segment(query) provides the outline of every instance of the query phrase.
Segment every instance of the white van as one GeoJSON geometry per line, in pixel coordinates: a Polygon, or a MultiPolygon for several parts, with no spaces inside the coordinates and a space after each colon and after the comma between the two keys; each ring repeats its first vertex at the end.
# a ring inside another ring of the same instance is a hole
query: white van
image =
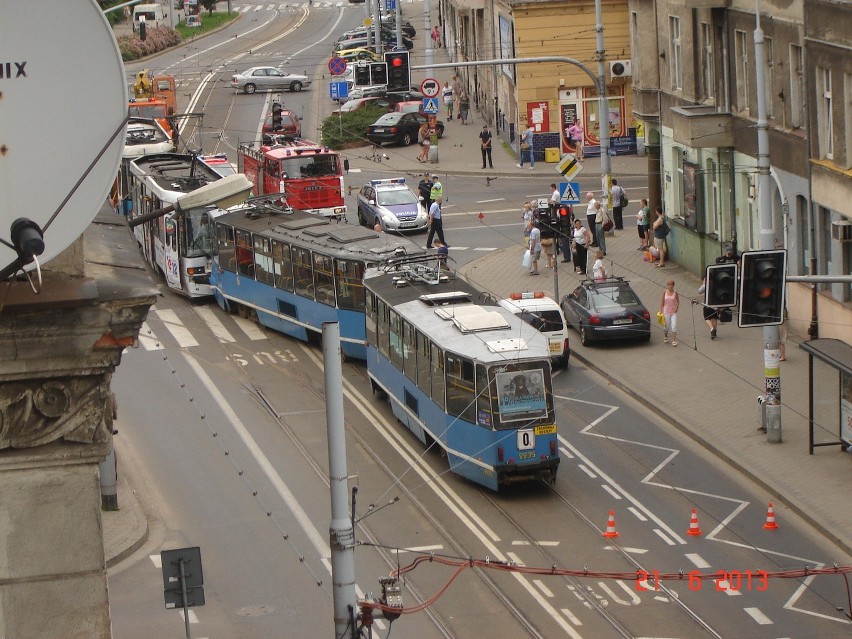
{"type": "Polygon", "coordinates": [[[133,7],[133,23],[134,31],[138,31],[138,23],[144,20],[147,27],[157,27],[169,24],[169,19],[166,13],[165,7],[159,4],[150,3],[148,4],[138,4],[133,7]]]}
{"type": "Polygon", "coordinates": [[[519,317],[548,337],[552,365],[563,368],[567,366],[570,355],[569,341],[566,320],[560,307],[552,298],[546,297],[542,291],[534,292],[512,293],[509,298],[501,300],[497,303],[519,317]]]}

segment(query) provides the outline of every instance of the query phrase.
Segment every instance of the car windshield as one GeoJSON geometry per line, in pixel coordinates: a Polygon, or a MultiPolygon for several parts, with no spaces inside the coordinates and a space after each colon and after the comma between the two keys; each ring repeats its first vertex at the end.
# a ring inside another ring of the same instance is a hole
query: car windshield
{"type": "Polygon", "coordinates": [[[550,310],[546,311],[535,311],[537,312],[526,311],[520,314],[520,318],[541,332],[561,331],[563,327],[563,323],[562,318],[559,312],[555,310],[550,310]]]}
{"type": "Polygon", "coordinates": [[[404,103],[399,103],[398,110],[403,113],[419,112],[422,104],[418,102],[402,102],[404,103]]]}
{"type": "Polygon", "coordinates": [[[593,304],[596,309],[600,310],[630,306],[638,306],[642,304],[634,292],[628,288],[609,288],[607,289],[599,289],[591,292],[591,297],[593,304]]]}
{"type": "Polygon", "coordinates": [[[396,124],[401,117],[402,113],[391,113],[381,116],[374,124],[381,125],[396,124]]]}
{"type": "Polygon", "coordinates": [[[339,156],[335,154],[319,155],[305,157],[300,157],[286,158],[281,161],[281,166],[282,174],[289,178],[336,176],[340,174],[339,161],[339,156]]]}
{"type": "Polygon", "coordinates": [[[418,200],[413,193],[408,189],[394,189],[396,190],[382,191],[377,192],[378,204],[382,206],[388,206],[410,204],[418,202],[418,200]]]}

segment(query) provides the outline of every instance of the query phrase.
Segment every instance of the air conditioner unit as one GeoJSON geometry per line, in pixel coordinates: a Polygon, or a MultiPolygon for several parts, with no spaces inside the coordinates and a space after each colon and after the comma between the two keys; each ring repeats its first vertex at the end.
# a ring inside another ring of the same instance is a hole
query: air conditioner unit
{"type": "Polygon", "coordinates": [[[832,222],[832,239],[842,241],[852,241],[852,222],[847,221],[832,222]]]}
{"type": "Polygon", "coordinates": [[[613,78],[619,78],[632,76],[632,64],[631,60],[617,60],[615,61],[610,61],[609,64],[611,76],[613,78]]]}

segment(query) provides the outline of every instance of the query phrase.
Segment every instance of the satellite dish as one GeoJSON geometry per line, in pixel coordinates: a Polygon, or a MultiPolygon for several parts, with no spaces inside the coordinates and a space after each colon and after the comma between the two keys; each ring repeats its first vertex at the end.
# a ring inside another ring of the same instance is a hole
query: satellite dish
{"type": "MultiPolygon", "coordinates": [[[[0,240],[11,243],[11,224],[19,218],[28,218],[43,228],[45,249],[38,259],[43,263],[58,255],[81,235],[103,203],[116,176],[125,141],[125,123],[128,107],[123,64],[111,29],[96,0],[30,0],[26,2],[3,2],[0,24],[0,212],[0,240]]],[[[6,244],[0,244],[0,270],[15,260],[18,254],[6,244]]]]}

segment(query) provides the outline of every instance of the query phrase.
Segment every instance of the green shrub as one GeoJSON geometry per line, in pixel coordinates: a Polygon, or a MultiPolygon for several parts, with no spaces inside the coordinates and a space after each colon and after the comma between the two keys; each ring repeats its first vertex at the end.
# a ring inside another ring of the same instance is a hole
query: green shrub
{"type": "Polygon", "coordinates": [[[130,61],[145,57],[178,45],[203,33],[215,29],[221,25],[235,19],[240,15],[236,12],[229,13],[223,12],[218,12],[211,15],[202,15],[202,26],[198,28],[187,27],[183,24],[177,25],[176,29],[164,26],[147,28],[146,39],[144,43],[139,37],[138,32],[131,35],[118,36],[116,40],[124,62],[130,61]]]}
{"type": "Polygon", "coordinates": [[[381,107],[371,105],[366,107],[338,115],[329,116],[322,122],[321,131],[321,140],[322,144],[336,150],[368,145],[370,144],[365,135],[367,127],[375,122],[386,110],[381,107]]]}

